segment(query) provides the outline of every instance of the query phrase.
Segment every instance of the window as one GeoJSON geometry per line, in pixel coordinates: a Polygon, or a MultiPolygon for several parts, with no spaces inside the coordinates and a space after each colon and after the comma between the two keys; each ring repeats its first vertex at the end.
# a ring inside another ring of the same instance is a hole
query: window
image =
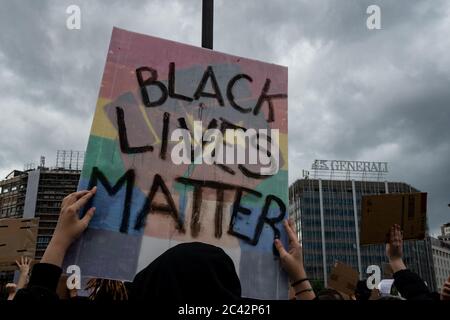
{"type": "Polygon", "coordinates": [[[48,244],[51,239],[51,236],[40,236],[38,237],[37,238],[37,243],[40,244],[48,244]]]}

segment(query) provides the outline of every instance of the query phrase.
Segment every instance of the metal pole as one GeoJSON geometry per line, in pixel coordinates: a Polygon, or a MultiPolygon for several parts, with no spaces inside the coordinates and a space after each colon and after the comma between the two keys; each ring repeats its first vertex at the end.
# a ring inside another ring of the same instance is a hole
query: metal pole
{"type": "Polygon", "coordinates": [[[213,0],[202,0],[202,47],[204,48],[213,49],[213,21],[214,9],[213,0]]]}
{"type": "Polygon", "coordinates": [[[352,180],[352,193],[353,201],[354,219],[355,227],[356,245],[357,253],[358,269],[360,280],[362,279],[362,269],[361,256],[360,247],[359,228],[358,219],[357,204],[356,193],[355,180],[352,180]]]}

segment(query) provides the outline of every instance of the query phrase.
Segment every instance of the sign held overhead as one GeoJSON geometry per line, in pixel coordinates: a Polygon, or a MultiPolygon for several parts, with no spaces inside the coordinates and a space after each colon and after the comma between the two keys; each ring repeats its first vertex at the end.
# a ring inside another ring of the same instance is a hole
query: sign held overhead
{"type": "Polygon", "coordinates": [[[95,205],[96,212],[87,231],[69,252],[65,265],[78,264],[83,276],[128,280],[170,247],[183,242],[200,241],[221,247],[232,258],[241,281],[243,295],[251,298],[282,299],[287,297],[288,287],[286,275],[280,270],[276,250],[273,246],[274,237],[288,242],[282,222],[287,216],[288,200],[287,121],[287,68],[276,65],[225,54],[114,28],[111,40],[79,185],[79,189],[87,189],[97,185],[96,195],[85,209],[95,205]],[[259,153],[249,161],[252,150],[259,153]],[[230,129],[239,133],[228,136],[230,129]]]}
{"type": "Polygon", "coordinates": [[[15,261],[18,260],[22,256],[34,259],[36,248],[37,233],[38,229],[39,218],[29,219],[19,219],[9,218],[7,219],[0,219],[0,270],[4,271],[17,269],[15,261]]]}
{"type": "Polygon", "coordinates": [[[425,239],[426,223],[427,193],[421,193],[401,193],[374,195],[367,195],[362,197],[360,243],[362,245],[386,243],[388,240],[390,229],[394,224],[398,224],[403,231],[403,240],[421,240],[425,239]]]}

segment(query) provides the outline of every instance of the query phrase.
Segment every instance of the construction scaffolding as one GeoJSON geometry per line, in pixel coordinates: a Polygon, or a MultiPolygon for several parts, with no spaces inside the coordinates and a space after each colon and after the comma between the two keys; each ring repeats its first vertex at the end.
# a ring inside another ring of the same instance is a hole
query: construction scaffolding
{"type": "Polygon", "coordinates": [[[64,150],[57,150],[56,163],[56,168],[61,168],[69,170],[81,170],[83,165],[85,153],[84,151],[64,150]]]}

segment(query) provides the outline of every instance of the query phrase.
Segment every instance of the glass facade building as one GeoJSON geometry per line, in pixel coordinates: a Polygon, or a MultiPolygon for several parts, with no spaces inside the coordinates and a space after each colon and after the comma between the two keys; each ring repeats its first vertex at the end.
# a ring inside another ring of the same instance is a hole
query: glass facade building
{"type": "MultiPolygon", "coordinates": [[[[383,265],[388,262],[385,253],[385,245],[371,245],[359,246],[359,231],[361,216],[361,200],[363,195],[387,193],[393,193],[418,192],[418,190],[405,183],[389,182],[344,180],[300,179],[290,186],[290,216],[294,218],[299,235],[302,241],[305,268],[309,278],[326,282],[333,266],[337,260],[350,265],[361,274],[363,279],[367,277],[366,270],[369,265],[378,265],[383,271],[383,265]]],[[[429,238],[421,241],[404,241],[404,261],[411,270],[418,273],[426,282],[431,290],[436,290],[436,284],[432,257],[431,242],[429,238]]]]}

